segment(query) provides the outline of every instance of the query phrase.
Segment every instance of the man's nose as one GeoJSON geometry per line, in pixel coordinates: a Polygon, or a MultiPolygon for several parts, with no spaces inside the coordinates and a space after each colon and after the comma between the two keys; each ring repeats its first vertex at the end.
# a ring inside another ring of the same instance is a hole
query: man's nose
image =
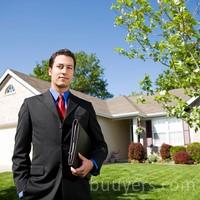
{"type": "Polygon", "coordinates": [[[67,67],[63,67],[61,71],[63,73],[67,73],[67,67]]]}

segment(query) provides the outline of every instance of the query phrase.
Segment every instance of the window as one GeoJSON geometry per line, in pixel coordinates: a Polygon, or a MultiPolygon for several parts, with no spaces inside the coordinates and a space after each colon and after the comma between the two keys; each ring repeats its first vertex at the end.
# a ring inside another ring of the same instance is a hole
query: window
{"type": "Polygon", "coordinates": [[[174,118],[172,118],[168,120],[168,125],[169,139],[169,143],[172,145],[184,145],[183,130],[182,120],[174,118]]]}
{"type": "Polygon", "coordinates": [[[163,142],[164,143],[168,143],[166,144],[170,143],[168,141],[168,123],[166,118],[156,118],[158,119],[153,119],[152,121],[153,137],[153,142],[154,146],[161,146],[163,142]]]}
{"type": "Polygon", "coordinates": [[[7,95],[9,95],[15,93],[15,89],[13,85],[10,85],[6,88],[5,93],[7,95]]]}
{"type": "Polygon", "coordinates": [[[164,143],[165,143],[173,145],[184,145],[184,141],[183,130],[182,121],[181,119],[171,118],[166,118],[158,119],[158,118],[152,120],[153,138],[153,144],[156,146],[161,146],[163,142],[164,143]]]}

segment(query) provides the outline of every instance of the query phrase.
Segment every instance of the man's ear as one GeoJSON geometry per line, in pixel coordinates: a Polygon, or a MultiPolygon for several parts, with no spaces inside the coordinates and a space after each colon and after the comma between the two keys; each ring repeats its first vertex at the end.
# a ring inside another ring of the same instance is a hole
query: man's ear
{"type": "Polygon", "coordinates": [[[51,76],[52,74],[52,68],[50,66],[48,69],[48,75],[51,76]]]}

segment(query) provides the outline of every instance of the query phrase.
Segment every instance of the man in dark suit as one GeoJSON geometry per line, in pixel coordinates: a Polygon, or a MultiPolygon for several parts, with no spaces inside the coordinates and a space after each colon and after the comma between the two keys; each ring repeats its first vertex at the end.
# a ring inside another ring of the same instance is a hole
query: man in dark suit
{"type": "Polygon", "coordinates": [[[30,200],[87,200],[91,199],[90,195],[89,174],[98,175],[103,162],[107,155],[107,147],[100,127],[97,121],[95,112],[91,103],[75,96],[69,90],[71,82],[73,78],[76,64],[76,60],[74,55],[69,49],[62,49],[52,54],[49,63],[49,74],[51,77],[51,88],[45,93],[32,97],[26,99],[22,105],[19,114],[18,124],[15,139],[15,144],[13,156],[13,175],[19,198],[30,200]],[[81,162],[81,166],[77,168],[69,167],[67,161],[72,123],[74,119],[78,119],[83,128],[85,129],[91,139],[92,147],[89,157],[79,154],[81,162]],[[32,160],[29,156],[32,145],[32,160]]]}

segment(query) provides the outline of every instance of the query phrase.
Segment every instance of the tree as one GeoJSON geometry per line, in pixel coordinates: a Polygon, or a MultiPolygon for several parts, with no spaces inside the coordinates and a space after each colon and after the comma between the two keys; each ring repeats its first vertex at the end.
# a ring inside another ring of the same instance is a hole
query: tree
{"type": "MultiPolygon", "coordinates": [[[[145,75],[144,79],[141,82],[142,89],[149,95],[154,95],[156,101],[162,104],[169,116],[175,116],[184,120],[197,131],[200,126],[200,107],[196,106],[190,107],[184,100],[170,92],[171,89],[178,88],[183,88],[185,94],[191,97],[196,97],[200,96],[200,61],[199,57],[200,53],[200,31],[199,33],[200,25],[197,19],[198,12],[194,12],[190,11],[189,6],[185,0],[159,0],[155,1],[141,0],[116,0],[112,7],[118,14],[115,19],[115,25],[125,27],[126,33],[125,39],[129,46],[127,49],[121,48],[115,48],[119,53],[124,55],[131,59],[138,58],[145,60],[150,58],[157,62],[161,63],[165,68],[162,74],[158,75],[155,85],[155,89],[153,90],[153,85],[149,75],[145,75]],[[175,101],[175,105],[171,103],[175,101]]],[[[199,6],[199,1],[196,1],[196,7],[199,6]]]]}
{"type": "Polygon", "coordinates": [[[107,85],[108,85],[106,81],[103,77],[104,73],[104,69],[100,66],[100,62],[96,55],[94,54],[87,55],[84,51],[80,51],[75,54],[75,55],[77,59],[77,70],[76,68],[75,78],[72,84],[72,88],[90,95],[98,97],[104,99],[113,97],[113,95],[109,93],[106,89],[107,85]]]}
{"type": "MultiPolygon", "coordinates": [[[[72,83],[71,88],[78,91],[97,97],[104,99],[113,97],[113,95],[107,91],[106,87],[108,86],[107,81],[103,78],[104,74],[104,69],[100,66],[100,62],[98,58],[97,58],[95,54],[91,54],[89,55],[84,52],[85,51],[82,51],[75,53],[75,55],[77,63],[76,67],[75,78],[73,82],[72,83]]],[[[37,77],[37,78],[49,81],[51,80],[49,75],[48,74],[48,60],[43,60],[41,64],[37,64],[33,70],[33,76],[37,77]]]]}
{"type": "Polygon", "coordinates": [[[36,77],[43,80],[50,81],[51,79],[49,75],[48,74],[48,67],[49,65],[48,60],[42,60],[41,64],[36,64],[36,66],[34,67],[32,76],[36,77]]]}

